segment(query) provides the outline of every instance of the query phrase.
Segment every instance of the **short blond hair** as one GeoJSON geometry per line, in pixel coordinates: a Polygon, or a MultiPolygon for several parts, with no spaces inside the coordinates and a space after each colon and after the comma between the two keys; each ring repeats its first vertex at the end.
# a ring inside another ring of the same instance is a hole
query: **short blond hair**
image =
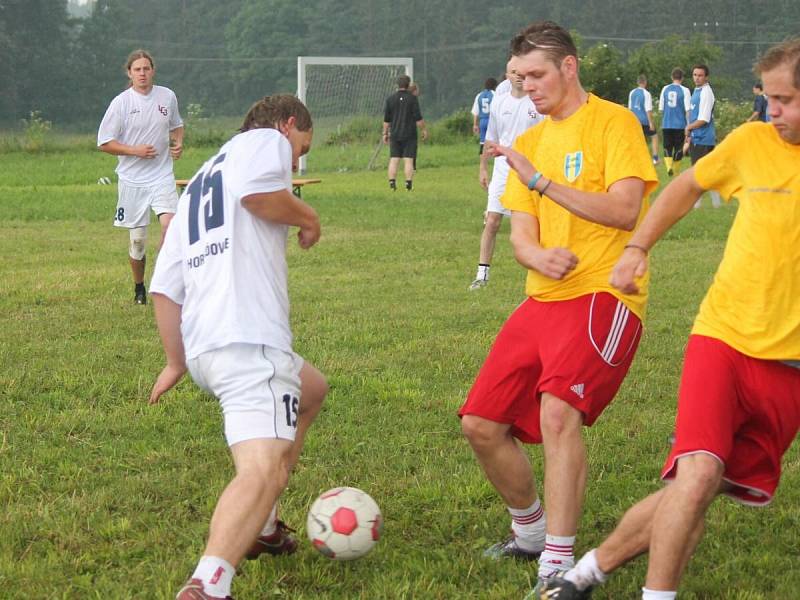
{"type": "Polygon", "coordinates": [[[771,71],[780,66],[788,64],[793,72],[793,84],[796,89],[800,89],[800,38],[794,38],[772,47],[767,50],[757,62],[754,66],[754,73],[760,77],[765,72],[771,71]]]}

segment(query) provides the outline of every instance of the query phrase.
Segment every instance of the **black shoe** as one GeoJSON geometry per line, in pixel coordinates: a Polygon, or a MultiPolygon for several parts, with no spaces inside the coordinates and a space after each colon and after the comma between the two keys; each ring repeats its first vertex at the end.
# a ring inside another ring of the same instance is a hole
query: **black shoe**
{"type": "Polygon", "coordinates": [[[483,556],[492,559],[513,558],[521,560],[531,561],[536,560],[540,557],[541,551],[528,551],[521,548],[517,545],[515,536],[512,534],[506,539],[493,545],[484,551],[483,556]]]}
{"type": "Polygon", "coordinates": [[[405,185],[405,187],[407,191],[411,191],[412,189],[412,180],[406,180],[405,185]]]}
{"type": "Polygon", "coordinates": [[[389,182],[389,186],[392,191],[396,191],[396,182],[394,179],[390,179],[389,182]]]}
{"type": "Polygon", "coordinates": [[[134,304],[138,305],[146,305],[147,301],[146,290],[143,284],[141,287],[137,286],[135,292],[134,304]]]}
{"type": "Polygon", "coordinates": [[[667,170],[667,171],[668,176],[672,177],[674,173],[672,168],[671,168],[667,170]]]}
{"type": "Polygon", "coordinates": [[[582,590],[578,590],[574,583],[560,577],[555,577],[545,580],[539,580],[531,595],[525,597],[537,600],[584,600],[591,597],[592,587],[582,590]]]}

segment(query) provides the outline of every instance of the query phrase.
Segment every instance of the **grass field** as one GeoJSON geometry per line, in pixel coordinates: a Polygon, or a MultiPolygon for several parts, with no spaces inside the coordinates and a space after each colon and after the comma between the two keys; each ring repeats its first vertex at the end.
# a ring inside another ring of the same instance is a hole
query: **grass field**
{"type": "MultiPolygon", "coordinates": [[[[304,193],[321,215],[324,233],[319,245],[306,253],[289,244],[290,281],[296,349],[327,374],[332,389],[283,500],[283,518],[300,529],[304,544],[293,558],[246,563],[233,585],[236,598],[393,599],[520,598],[536,576],[533,567],[484,561],[481,550],[505,535],[510,523],[501,502],[481,474],[454,416],[503,321],[523,298],[524,271],[514,263],[507,240],[508,224],[501,231],[488,289],[467,292],[476,265],[485,196],[478,185],[474,145],[422,147],[414,193],[387,191],[384,170],[362,171],[373,148],[321,148],[311,153],[309,174],[324,180],[304,193]],[[384,538],[366,559],[342,564],[326,560],[305,542],[303,527],[308,506],[321,491],[337,485],[362,487],[380,503],[386,520],[384,538]]],[[[150,306],[133,306],[125,234],[111,227],[117,187],[96,185],[98,177],[113,175],[114,158],[84,149],[46,154],[7,153],[0,155],[0,554],[0,598],[171,598],[192,570],[203,547],[214,502],[232,474],[216,402],[185,380],[159,406],[146,405],[148,390],[163,361],[150,306]]],[[[626,383],[599,423],[585,434],[590,456],[588,496],[577,545],[579,554],[601,541],[631,502],[659,487],[657,478],[672,427],[682,352],[695,312],[717,266],[736,207],[694,210],[653,252],[653,283],[645,336],[626,383]]],[[[799,597],[798,536],[800,525],[800,460],[796,444],[785,457],[783,484],[772,506],[758,511],[719,499],[709,513],[707,533],[685,575],[680,598],[786,599],[799,597]]],[[[645,576],[643,559],[618,572],[595,598],[636,598],[645,576]]],[[[188,149],[175,171],[187,178],[214,149],[188,149]]],[[[533,463],[541,476],[540,451],[532,449],[533,463]]],[[[152,258],[158,234],[152,227],[149,245],[152,258]]]]}

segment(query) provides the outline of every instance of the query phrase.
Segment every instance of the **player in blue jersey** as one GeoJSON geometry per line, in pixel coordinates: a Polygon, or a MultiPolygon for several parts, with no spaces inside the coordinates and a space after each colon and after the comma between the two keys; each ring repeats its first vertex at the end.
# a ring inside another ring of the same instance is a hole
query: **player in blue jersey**
{"type": "Polygon", "coordinates": [[[652,97],[650,93],[647,89],[647,80],[646,76],[642,74],[637,79],[637,88],[633,89],[629,94],[628,107],[636,116],[641,124],[645,138],[651,141],[653,164],[658,164],[658,141],[652,117],[652,97]]]}
{"type": "Polygon", "coordinates": [[[664,153],[664,162],[667,169],[667,174],[671,176],[680,171],[680,162],[683,157],[683,147],[685,140],[685,129],[689,118],[691,93],[688,88],[682,85],[684,74],[682,69],[676,68],[671,72],[672,82],[662,88],[659,99],[659,110],[662,114],[662,133],[664,153]]]}
{"type": "MultiPolygon", "coordinates": [[[[689,154],[693,165],[701,158],[711,152],[716,144],[715,124],[713,117],[713,110],[715,102],[715,96],[708,80],[710,73],[708,66],[704,64],[698,64],[693,67],[692,73],[695,89],[690,100],[690,107],[689,122],[685,129],[686,141],[689,145],[689,154]]],[[[721,199],[718,192],[710,190],[712,206],[716,208],[721,206],[721,199]]],[[[699,208],[702,202],[699,198],[694,208],[699,208]]]]}
{"type": "Polygon", "coordinates": [[[763,86],[761,82],[756,82],[753,87],[754,101],[752,114],[748,117],[747,121],[756,121],[754,120],[765,122],[767,121],[767,114],[768,102],[763,90],[763,86]]]}
{"type": "Polygon", "coordinates": [[[484,88],[480,93],[476,95],[471,111],[473,118],[473,132],[479,136],[479,155],[482,154],[487,129],[489,121],[490,109],[491,103],[494,97],[497,81],[495,78],[490,77],[485,82],[484,88]]]}

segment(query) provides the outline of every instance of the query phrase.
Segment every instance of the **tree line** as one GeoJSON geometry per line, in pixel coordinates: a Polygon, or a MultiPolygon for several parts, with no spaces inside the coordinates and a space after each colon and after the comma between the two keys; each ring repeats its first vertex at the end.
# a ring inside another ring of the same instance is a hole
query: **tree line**
{"type": "Polygon", "coordinates": [[[749,68],[765,46],[800,31],[800,3],[795,0],[674,0],[668,4],[637,0],[562,0],[556,3],[541,0],[511,1],[492,7],[476,0],[408,0],[403,3],[386,0],[237,0],[97,0],[89,18],[70,18],[66,0],[0,0],[0,111],[0,122],[8,126],[35,111],[58,124],[88,124],[98,122],[111,98],[128,85],[122,67],[128,52],[141,46],[151,51],[157,60],[157,81],[174,89],[182,104],[202,105],[210,115],[241,115],[251,101],[265,94],[295,90],[297,55],[410,56],[415,59],[415,75],[423,91],[423,107],[435,116],[468,106],[486,77],[502,75],[510,36],[530,21],[546,17],[576,32],[582,57],[582,78],[589,88],[610,99],[624,101],[639,72],[648,74],[651,90],[656,94],[675,65],[689,70],[695,61],[709,62],[717,95],[746,98],[753,80],[749,68]]]}

